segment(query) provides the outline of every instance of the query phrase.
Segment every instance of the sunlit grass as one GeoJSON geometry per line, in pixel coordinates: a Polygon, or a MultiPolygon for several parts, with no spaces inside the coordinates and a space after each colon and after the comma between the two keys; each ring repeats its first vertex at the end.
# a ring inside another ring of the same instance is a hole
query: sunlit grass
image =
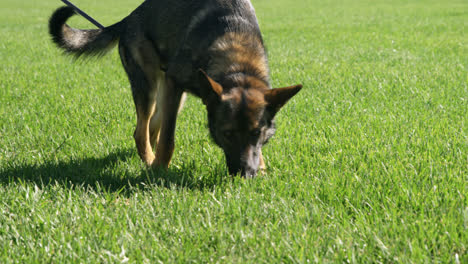
{"type": "MultiPolygon", "coordinates": [[[[190,97],[178,120],[175,155],[170,172],[147,171],[136,153],[132,136],[135,123],[135,113],[129,85],[115,50],[102,59],[76,63],[53,46],[47,33],[47,20],[60,1],[3,1],[0,5],[0,180],[0,263],[143,263],[230,262],[273,263],[342,262],[467,263],[468,219],[468,124],[468,37],[466,31],[468,8],[466,1],[299,1],[253,0],[268,49],[274,87],[303,83],[305,88],[277,115],[277,135],[264,149],[268,169],[266,175],[253,180],[228,177],[222,153],[209,139],[204,108],[198,98],[190,97]]],[[[110,8],[109,1],[74,1],[104,25],[109,25],[121,19],[139,4],[134,1],[119,1],[110,8]]],[[[77,16],[70,22],[77,27],[93,27],[77,16]]]]}

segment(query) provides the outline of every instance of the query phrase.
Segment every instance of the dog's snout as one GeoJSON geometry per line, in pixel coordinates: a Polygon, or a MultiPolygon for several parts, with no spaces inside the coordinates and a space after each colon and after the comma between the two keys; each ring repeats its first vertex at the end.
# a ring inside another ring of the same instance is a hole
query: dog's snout
{"type": "Polygon", "coordinates": [[[257,170],[253,168],[245,167],[231,168],[230,166],[229,171],[229,172],[231,175],[235,175],[239,174],[241,177],[248,178],[252,178],[256,177],[257,173],[257,170]]]}
{"type": "Polygon", "coordinates": [[[250,166],[246,163],[238,163],[238,165],[237,166],[231,163],[228,163],[228,168],[229,174],[234,175],[240,174],[241,177],[249,178],[253,178],[257,175],[258,167],[259,166],[255,167],[250,166]]]}
{"type": "Polygon", "coordinates": [[[258,150],[252,147],[247,147],[243,152],[242,150],[242,155],[226,156],[227,160],[228,168],[230,174],[233,175],[240,173],[241,177],[250,178],[254,178],[257,174],[258,169],[260,161],[259,160],[258,150]]]}
{"type": "Polygon", "coordinates": [[[257,170],[250,168],[245,168],[247,169],[242,169],[241,172],[241,176],[248,179],[256,177],[257,173],[257,170]]]}

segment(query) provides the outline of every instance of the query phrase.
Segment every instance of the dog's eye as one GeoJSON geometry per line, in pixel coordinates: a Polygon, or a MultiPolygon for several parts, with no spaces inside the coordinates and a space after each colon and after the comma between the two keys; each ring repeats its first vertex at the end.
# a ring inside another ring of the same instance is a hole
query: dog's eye
{"type": "Polygon", "coordinates": [[[261,132],[260,130],[254,130],[250,132],[250,134],[251,138],[256,140],[259,136],[260,136],[261,132]]]}

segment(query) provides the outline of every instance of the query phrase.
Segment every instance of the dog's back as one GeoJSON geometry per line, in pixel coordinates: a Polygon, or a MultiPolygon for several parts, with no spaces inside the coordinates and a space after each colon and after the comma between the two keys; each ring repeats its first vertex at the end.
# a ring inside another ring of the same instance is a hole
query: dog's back
{"type": "MultiPolygon", "coordinates": [[[[147,33],[157,44],[160,51],[169,55],[175,55],[176,50],[182,46],[191,47],[197,46],[202,47],[217,37],[227,32],[247,32],[261,37],[254,9],[249,0],[147,0],[138,8],[134,11],[135,19],[142,23],[151,23],[146,25],[140,25],[140,28],[147,28],[147,33]]],[[[128,30],[136,30],[133,26],[128,30]]]]}
{"type": "MultiPolygon", "coordinates": [[[[197,74],[198,69],[206,69],[207,73],[215,78],[222,77],[220,73],[235,69],[223,69],[228,66],[227,62],[234,63],[233,59],[245,60],[261,60],[262,69],[254,69],[268,82],[268,72],[263,42],[253,6],[248,0],[181,0],[177,1],[165,0],[150,0],[143,3],[128,19],[135,20],[127,24],[129,31],[135,31],[135,28],[146,30],[142,34],[151,40],[157,49],[164,68],[168,70],[168,76],[177,77],[177,81],[182,85],[189,86],[194,83],[193,79],[197,74]],[[133,23],[142,23],[146,24],[135,27],[133,23]],[[227,63],[223,63],[221,57],[230,56],[224,59],[227,63]],[[236,52],[241,55],[233,56],[236,52]]],[[[197,87],[192,87],[193,93],[198,94],[197,87]]],[[[131,38],[133,34],[124,34],[131,38]]]]}

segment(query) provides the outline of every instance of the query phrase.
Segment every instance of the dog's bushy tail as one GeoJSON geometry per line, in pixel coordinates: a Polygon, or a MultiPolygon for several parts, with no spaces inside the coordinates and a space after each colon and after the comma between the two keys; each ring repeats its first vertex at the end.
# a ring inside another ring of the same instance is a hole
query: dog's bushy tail
{"type": "Polygon", "coordinates": [[[82,30],[69,27],[65,22],[76,13],[74,9],[68,6],[64,6],[57,9],[52,15],[49,20],[49,32],[54,43],[61,48],[67,53],[75,55],[77,57],[84,55],[98,56],[103,55],[108,51],[114,47],[117,43],[121,34],[123,21],[117,23],[111,26],[101,29],[82,30]]]}

